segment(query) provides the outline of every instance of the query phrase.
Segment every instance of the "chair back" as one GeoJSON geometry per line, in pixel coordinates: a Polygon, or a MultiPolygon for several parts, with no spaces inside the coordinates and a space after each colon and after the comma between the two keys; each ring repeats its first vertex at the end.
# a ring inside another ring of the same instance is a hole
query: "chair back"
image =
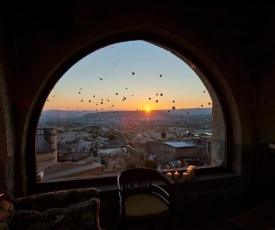
{"type": "Polygon", "coordinates": [[[138,194],[151,193],[154,188],[154,186],[152,186],[154,178],[155,179],[162,179],[159,172],[153,169],[145,168],[132,168],[134,169],[129,169],[122,172],[118,175],[117,179],[119,190],[122,196],[126,197],[138,194]]]}
{"type": "Polygon", "coordinates": [[[154,169],[146,168],[133,168],[121,172],[117,177],[117,181],[119,190],[120,206],[121,229],[125,229],[127,225],[128,226],[133,224],[133,226],[138,223],[139,225],[148,224],[154,225],[156,222],[160,222],[166,219],[169,221],[169,226],[171,227],[173,212],[172,202],[173,190],[173,181],[166,175],[154,169]],[[145,203],[148,204],[147,210],[151,210],[148,213],[144,212],[143,206],[145,203]]]}

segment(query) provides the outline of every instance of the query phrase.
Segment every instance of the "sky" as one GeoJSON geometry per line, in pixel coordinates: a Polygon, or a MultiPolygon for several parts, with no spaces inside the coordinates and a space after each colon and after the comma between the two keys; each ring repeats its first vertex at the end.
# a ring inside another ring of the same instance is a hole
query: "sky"
{"type": "Polygon", "coordinates": [[[66,110],[100,111],[137,110],[166,110],[188,108],[211,108],[212,104],[211,98],[201,80],[192,69],[182,60],[177,57],[169,51],[147,42],[143,41],[130,41],[113,44],[100,49],[86,56],[70,68],[60,79],[56,84],[50,93],[44,105],[43,110],[55,109],[66,110]]]}

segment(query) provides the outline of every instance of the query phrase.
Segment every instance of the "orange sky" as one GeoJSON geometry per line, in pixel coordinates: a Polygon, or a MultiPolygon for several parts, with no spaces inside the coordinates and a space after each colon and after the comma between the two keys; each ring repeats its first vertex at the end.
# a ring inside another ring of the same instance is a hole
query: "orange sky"
{"type": "Polygon", "coordinates": [[[43,110],[51,109],[74,110],[100,111],[119,110],[144,110],[147,108],[154,110],[164,109],[165,110],[185,108],[211,108],[212,102],[210,97],[205,87],[199,78],[187,64],[166,50],[142,41],[131,41],[112,45],[99,50],[85,57],[68,70],[59,80],[50,94],[44,106],[43,110]]]}

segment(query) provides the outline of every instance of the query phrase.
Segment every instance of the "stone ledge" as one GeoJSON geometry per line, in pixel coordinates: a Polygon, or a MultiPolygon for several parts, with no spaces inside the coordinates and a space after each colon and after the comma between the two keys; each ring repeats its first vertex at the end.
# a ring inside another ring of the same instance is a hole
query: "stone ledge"
{"type": "MultiPolygon", "coordinates": [[[[193,180],[186,182],[181,181],[183,180],[175,181],[174,185],[175,193],[175,194],[179,193],[197,191],[202,191],[202,189],[207,190],[216,188],[220,188],[233,187],[240,186],[240,176],[231,172],[225,173],[227,172],[222,172],[224,173],[210,173],[202,175],[197,175],[193,180]]],[[[108,183],[110,184],[99,185],[95,186],[102,192],[106,192],[117,191],[118,187],[116,183],[108,183]]]]}

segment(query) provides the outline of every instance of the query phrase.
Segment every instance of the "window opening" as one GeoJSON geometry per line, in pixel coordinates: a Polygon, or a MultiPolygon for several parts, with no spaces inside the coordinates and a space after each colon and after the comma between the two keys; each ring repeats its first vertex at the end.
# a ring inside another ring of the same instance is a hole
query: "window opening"
{"type": "Polygon", "coordinates": [[[37,182],[46,182],[112,176],[125,169],[137,167],[144,167],[153,168],[163,171],[186,169],[190,164],[199,167],[217,167],[225,165],[225,126],[220,105],[216,95],[206,79],[192,62],[180,59],[169,51],[144,41],[131,41],[114,44],[95,51],[72,66],[60,79],[49,94],[42,110],[38,125],[36,137],[36,158],[37,182]]]}

